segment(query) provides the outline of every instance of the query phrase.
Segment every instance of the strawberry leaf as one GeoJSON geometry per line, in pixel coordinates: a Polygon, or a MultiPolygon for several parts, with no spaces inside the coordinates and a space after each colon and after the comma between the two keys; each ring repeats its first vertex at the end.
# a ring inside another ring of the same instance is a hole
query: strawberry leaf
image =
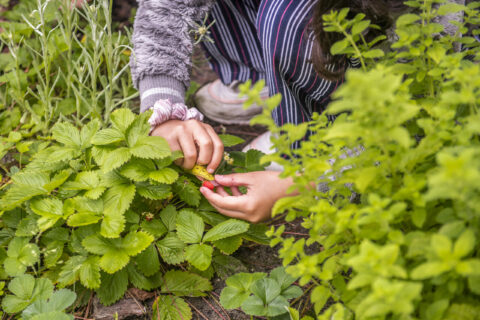
{"type": "Polygon", "coordinates": [[[205,271],[209,267],[211,263],[213,251],[213,247],[203,244],[194,244],[186,248],[185,253],[185,259],[189,262],[195,267],[201,271],[205,271]]]}
{"type": "Polygon", "coordinates": [[[206,233],[202,241],[208,241],[212,242],[226,238],[244,233],[248,231],[249,227],[249,223],[240,220],[230,219],[219,224],[215,226],[206,233]]]}
{"type": "Polygon", "coordinates": [[[186,243],[198,243],[201,241],[205,227],[202,219],[191,210],[184,209],[179,212],[176,221],[176,225],[177,233],[179,238],[186,243]]]}
{"type": "Polygon", "coordinates": [[[212,286],[210,282],[206,279],[196,274],[191,273],[182,271],[172,271],[165,272],[162,283],[161,288],[161,293],[170,293],[179,296],[190,296],[192,297],[205,296],[205,292],[212,290],[212,286]]]}

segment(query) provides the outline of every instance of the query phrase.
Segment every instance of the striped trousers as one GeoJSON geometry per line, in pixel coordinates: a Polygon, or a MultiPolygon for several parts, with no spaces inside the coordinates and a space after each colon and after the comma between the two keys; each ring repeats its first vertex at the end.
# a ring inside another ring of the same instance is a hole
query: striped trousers
{"type": "Polygon", "coordinates": [[[229,84],[236,79],[242,82],[250,79],[254,82],[260,79],[265,79],[271,95],[278,93],[282,94],[283,98],[280,106],[275,109],[272,115],[278,126],[287,123],[299,124],[310,120],[314,112],[322,113],[330,99],[331,94],[343,80],[335,82],[328,81],[320,77],[315,71],[310,61],[313,43],[313,33],[309,27],[313,12],[315,1],[309,0],[217,0],[210,15],[208,23],[216,21],[210,30],[214,43],[203,42],[212,69],[217,73],[224,84],[229,84]]]}

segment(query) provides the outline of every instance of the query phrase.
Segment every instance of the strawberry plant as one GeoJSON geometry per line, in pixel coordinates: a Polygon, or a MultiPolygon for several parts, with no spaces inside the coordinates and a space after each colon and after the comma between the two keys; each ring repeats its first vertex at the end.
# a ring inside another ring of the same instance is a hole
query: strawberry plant
{"type": "Polygon", "coordinates": [[[295,279],[285,272],[284,267],[278,267],[272,271],[268,277],[265,273],[240,273],[230,277],[226,281],[227,286],[223,289],[220,297],[220,301],[224,307],[230,309],[241,308],[246,314],[254,316],[266,316],[269,318],[281,319],[277,316],[287,314],[289,305],[288,299],[299,298],[303,293],[301,289],[297,286],[292,285],[295,279]]]}
{"type": "MultiPolygon", "coordinates": [[[[478,34],[480,16],[478,1],[467,6],[436,1],[413,0],[404,2],[411,10],[397,19],[395,34],[387,51],[381,51],[362,40],[362,31],[371,25],[362,15],[351,17],[346,9],[324,16],[326,31],[342,33],[346,38],[332,47],[332,54],[344,54],[360,60],[361,69],[347,71],[345,83],[334,93],[334,100],[323,115],[314,114],[310,123],[298,126],[286,125],[278,129],[269,114],[278,104],[280,97],[273,97],[266,101],[264,114],[255,121],[266,125],[274,134],[272,139],[278,152],[264,157],[264,161],[275,161],[284,166],[283,176],[293,177],[299,195],[282,199],[273,208],[273,215],[286,214],[286,221],[303,218],[303,226],[309,230],[309,239],[296,239],[284,232],[285,226],[270,229],[273,245],[280,245],[280,254],[289,274],[299,278],[300,285],[309,285],[315,316],[320,319],[478,319],[480,300],[480,239],[479,184],[480,179],[479,138],[480,69],[477,62],[480,57],[479,43],[473,36],[478,34]],[[444,26],[437,19],[458,12],[464,12],[464,22],[453,21],[457,31],[452,34],[444,33],[444,26]],[[289,148],[293,142],[302,138],[309,129],[311,136],[296,151],[289,148]],[[315,251],[310,246],[324,248],[315,251]]],[[[246,85],[242,89],[251,102],[261,103],[257,90],[246,85]]],[[[298,319],[303,315],[291,309],[292,318],[298,319]]]]}
{"type": "Polygon", "coordinates": [[[223,257],[237,251],[244,239],[262,241],[262,227],[249,230],[249,223],[220,216],[199,194],[200,181],[173,164],[179,153],[171,152],[164,138],[149,135],[148,113],[135,115],[128,109],[119,109],[111,114],[109,127],[101,129],[100,121],[94,120],[79,129],[69,122],[59,122],[52,128],[52,143],[45,142],[24,168],[11,176],[0,200],[1,220],[0,275],[9,281],[8,288],[14,295],[6,295],[1,304],[7,313],[22,313],[24,318],[47,312],[64,312],[56,301],[67,299],[62,288],[72,286],[79,292],[94,290],[103,304],[111,304],[123,296],[129,285],[145,290],[158,289],[166,295],[159,298],[181,301],[180,296],[199,296],[212,289],[209,279],[217,267],[225,264],[223,257]],[[34,288],[53,288],[52,282],[61,290],[50,297],[34,288]],[[28,292],[23,289],[21,296],[14,290],[16,282],[22,283],[28,280],[28,292]],[[181,265],[187,267],[188,271],[167,271],[170,265],[181,265]],[[32,273],[43,277],[34,279],[32,273]]]}

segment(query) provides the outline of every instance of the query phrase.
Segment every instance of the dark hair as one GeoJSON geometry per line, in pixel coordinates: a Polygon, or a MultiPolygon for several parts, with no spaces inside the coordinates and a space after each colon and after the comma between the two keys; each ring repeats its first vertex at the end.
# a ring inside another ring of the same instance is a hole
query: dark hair
{"type": "Polygon", "coordinates": [[[379,26],[381,30],[370,28],[365,36],[368,39],[372,39],[377,36],[385,33],[387,29],[391,27],[392,23],[391,12],[396,11],[403,7],[403,0],[317,0],[314,10],[311,26],[313,30],[315,38],[312,53],[312,62],[315,69],[323,78],[330,80],[339,80],[344,74],[348,65],[347,57],[343,55],[330,56],[330,49],[333,44],[343,38],[342,34],[331,32],[325,32],[322,15],[345,8],[350,8],[348,16],[349,20],[359,13],[365,14],[365,19],[370,20],[372,24],[379,26]]]}

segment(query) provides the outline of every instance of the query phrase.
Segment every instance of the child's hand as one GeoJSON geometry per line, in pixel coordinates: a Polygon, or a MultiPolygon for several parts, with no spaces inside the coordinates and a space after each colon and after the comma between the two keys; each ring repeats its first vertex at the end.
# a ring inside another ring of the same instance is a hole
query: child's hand
{"type": "Polygon", "coordinates": [[[185,158],[177,160],[177,164],[187,169],[192,169],[195,164],[207,165],[207,171],[212,174],[220,163],[223,157],[224,146],[220,139],[211,126],[196,120],[189,120],[185,121],[175,120],[169,120],[159,125],[152,131],[152,135],[156,136],[160,136],[166,139],[172,151],[181,150],[185,158]]]}
{"type": "Polygon", "coordinates": [[[276,201],[281,198],[287,196],[286,191],[293,183],[291,179],[283,179],[279,177],[280,172],[270,171],[258,171],[260,172],[241,173],[226,175],[215,175],[215,181],[221,185],[216,188],[217,193],[204,186],[199,189],[213,207],[214,207],[221,213],[230,217],[245,220],[253,223],[257,223],[271,218],[271,210],[276,201]],[[244,185],[247,189],[247,194],[242,194],[237,188],[244,185]],[[229,195],[222,187],[223,186],[230,187],[233,195],[229,195]]]}

